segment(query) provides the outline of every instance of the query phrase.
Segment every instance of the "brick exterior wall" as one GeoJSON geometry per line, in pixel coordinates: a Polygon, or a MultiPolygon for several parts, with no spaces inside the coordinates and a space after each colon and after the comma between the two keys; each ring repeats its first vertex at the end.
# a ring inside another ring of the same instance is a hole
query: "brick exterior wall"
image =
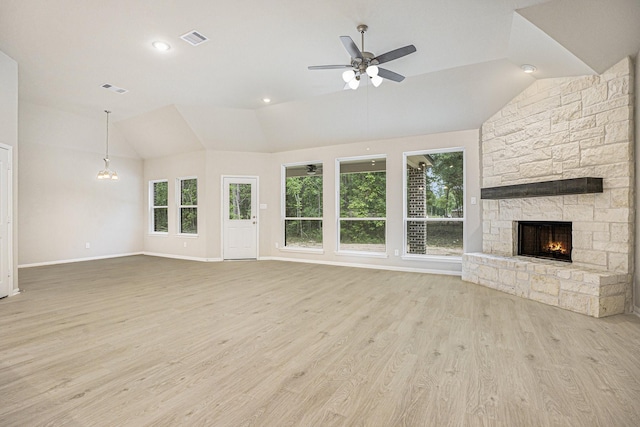
{"type": "MultiPolygon", "coordinates": [[[[408,206],[408,212],[409,218],[426,218],[426,198],[425,187],[427,183],[426,176],[426,170],[408,167],[408,184],[407,188],[408,206]]],[[[407,228],[407,242],[408,246],[407,253],[412,254],[426,254],[426,222],[416,222],[408,221],[407,228]]]]}

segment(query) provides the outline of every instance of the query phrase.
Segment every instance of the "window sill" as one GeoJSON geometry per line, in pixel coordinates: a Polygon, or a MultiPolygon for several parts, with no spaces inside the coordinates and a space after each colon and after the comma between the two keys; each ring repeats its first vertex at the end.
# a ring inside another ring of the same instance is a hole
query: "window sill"
{"type": "Polygon", "coordinates": [[[175,235],[177,236],[175,237],[186,238],[197,238],[200,236],[197,234],[191,234],[183,233],[179,233],[175,235]]]}
{"type": "Polygon", "coordinates": [[[149,231],[148,236],[155,237],[168,237],[169,235],[169,233],[167,232],[150,232],[149,231]]]}
{"type": "Polygon", "coordinates": [[[412,261],[435,261],[442,262],[459,263],[462,261],[462,257],[456,256],[427,255],[404,255],[400,258],[403,260],[412,261]]]}
{"type": "Polygon", "coordinates": [[[323,254],[324,254],[324,249],[313,248],[293,247],[285,247],[287,246],[278,249],[282,252],[299,253],[323,254]]]}
{"type": "Polygon", "coordinates": [[[335,251],[335,254],[339,256],[354,256],[358,257],[377,258],[388,258],[388,254],[385,252],[386,253],[378,252],[371,252],[351,251],[335,251]]]}

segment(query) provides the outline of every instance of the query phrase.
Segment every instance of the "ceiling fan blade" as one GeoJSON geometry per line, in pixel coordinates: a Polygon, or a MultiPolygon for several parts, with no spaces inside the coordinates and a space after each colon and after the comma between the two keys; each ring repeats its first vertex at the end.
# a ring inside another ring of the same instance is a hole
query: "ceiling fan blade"
{"type": "Polygon", "coordinates": [[[319,66],[308,66],[309,71],[310,70],[320,70],[333,69],[337,69],[352,68],[352,66],[350,65],[321,65],[319,66]]]}
{"type": "Polygon", "coordinates": [[[416,49],[414,45],[409,45],[385,53],[378,56],[373,59],[377,60],[379,64],[385,63],[402,57],[412,53],[416,52],[416,49]]]}
{"type": "Polygon", "coordinates": [[[397,82],[402,82],[405,78],[405,77],[399,74],[389,70],[383,68],[379,68],[378,75],[379,76],[383,78],[397,82]]]}
{"type": "Polygon", "coordinates": [[[362,59],[362,54],[360,50],[351,38],[352,37],[346,36],[340,36],[340,39],[345,48],[352,58],[358,58],[362,59]]]}

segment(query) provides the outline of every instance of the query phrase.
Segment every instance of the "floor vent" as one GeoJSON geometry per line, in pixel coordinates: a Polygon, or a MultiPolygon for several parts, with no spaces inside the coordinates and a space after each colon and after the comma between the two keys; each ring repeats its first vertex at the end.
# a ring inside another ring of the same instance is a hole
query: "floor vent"
{"type": "Polygon", "coordinates": [[[122,88],[106,83],[102,85],[101,86],[101,87],[116,93],[121,94],[127,93],[129,91],[126,89],[122,88]]]}
{"type": "Polygon", "coordinates": [[[187,33],[179,37],[194,46],[200,45],[201,44],[209,40],[207,37],[198,32],[194,30],[187,33]]]}

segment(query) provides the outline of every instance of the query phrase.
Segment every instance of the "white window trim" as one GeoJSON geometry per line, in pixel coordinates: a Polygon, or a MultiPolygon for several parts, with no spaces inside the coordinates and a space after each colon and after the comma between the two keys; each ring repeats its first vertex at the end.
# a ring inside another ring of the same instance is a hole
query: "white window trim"
{"type": "MultiPolygon", "coordinates": [[[[335,158],[335,207],[336,211],[335,215],[336,219],[336,250],[333,252],[337,255],[356,256],[375,258],[388,258],[388,224],[387,217],[351,218],[341,218],[340,213],[340,193],[341,187],[340,182],[340,167],[342,162],[360,161],[383,159],[387,162],[387,154],[373,154],[371,155],[335,158]],[[370,220],[385,221],[385,252],[380,252],[360,251],[344,250],[340,248],[340,224],[341,220],[370,220]]],[[[385,187],[385,210],[387,209],[388,201],[388,191],[385,187]]],[[[385,174],[389,170],[385,165],[385,174]]]]}
{"type": "Polygon", "coordinates": [[[324,166],[324,162],[320,160],[316,160],[314,161],[309,161],[281,164],[281,171],[281,234],[280,238],[281,242],[278,249],[283,252],[291,252],[324,254],[324,235],[323,237],[322,248],[308,248],[296,246],[287,246],[286,244],[285,229],[287,220],[314,220],[323,221],[323,236],[324,234],[324,185],[325,183],[323,171],[323,207],[322,211],[323,215],[320,217],[286,217],[286,168],[289,167],[301,166],[313,164],[319,164],[324,166]]]}
{"type": "MultiPolygon", "coordinates": [[[[148,234],[155,236],[168,236],[168,229],[166,232],[154,231],[155,215],[155,208],[166,208],[168,214],[168,204],[169,198],[168,183],[169,183],[168,179],[160,179],[156,180],[150,180],[149,183],[148,193],[149,203],[149,221],[148,234]],[[167,184],[167,206],[154,206],[154,187],[155,183],[160,183],[165,181],[167,184]]],[[[167,229],[169,224],[168,215],[167,216],[167,229]]]]}
{"type": "Polygon", "coordinates": [[[464,147],[451,147],[447,148],[413,151],[403,153],[403,246],[401,259],[412,261],[423,261],[426,259],[436,261],[443,261],[460,262],[463,258],[459,256],[429,255],[430,254],[407,254],[407,227],[408,221],[441,222],[454,222],[456,221],[463,222],[463,253],[465,253],[466,241],[466,212],[467,208],[466,197],[467,188],[466,171],[466,151],[464,147]],[[407,157],[415,155],[447,153],[450,152],[463,152],[463,218],[408,218],[407,199],[407,157]]]}
{"type": "Polygon", "coordinates": [[[176,221],[177,231],[176,235],[180,237],[198,237],[198,232],[194,233],[183,233],[181,229],[181,208],[195,208],[197,213],[196,229],[199,231],[200,228],[199,223],[199,204],[194,205],[181,205],[182,195],[181,196],[182,187],[181,185],[182,181],[187,180],[196,179],[197,194],[198,204],[201,197],[199,193],[200,188],[197,176],[187,176],[176,178],[176,189],[175,194],[177,210],[176,211],[176,221]]]}

